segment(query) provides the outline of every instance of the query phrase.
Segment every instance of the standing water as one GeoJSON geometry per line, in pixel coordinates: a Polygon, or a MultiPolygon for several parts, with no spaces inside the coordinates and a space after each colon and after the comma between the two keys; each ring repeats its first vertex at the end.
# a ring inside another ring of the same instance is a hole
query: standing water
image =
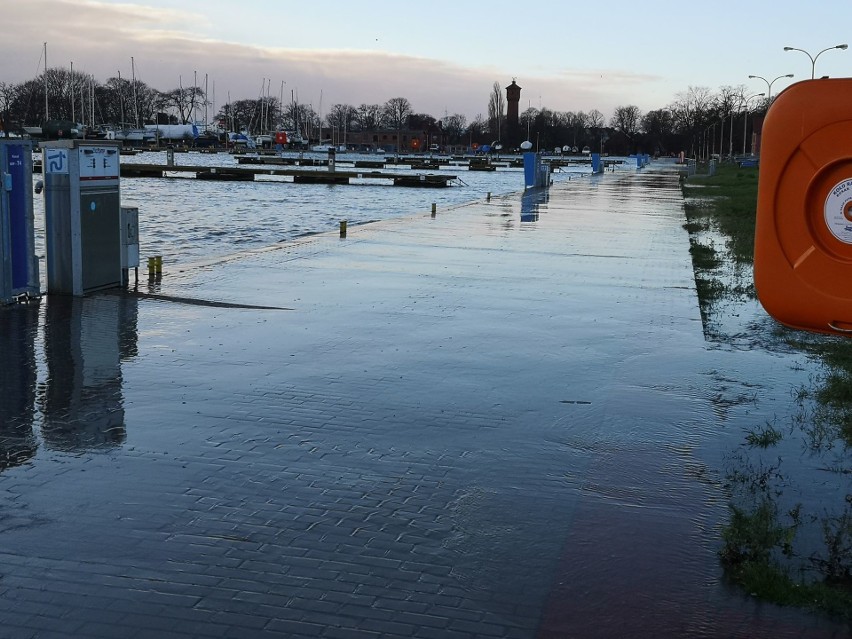
{"type": "MultiPolygon", "coordinates": [[[[441,210],[484,199],[489,192],[495,196],[523,189],[523,170],[501,167],[492,172],[468,171],[466,165],[445,165],[438,171],[459,177],[446,188],[416,188],[394,187],[389,180],[361,179],[350,185],[294,184],[292,178],[260,176],[253,182],[197,180],[189,173],[168,173],[166,178],[123,178],[121,182],[121,204],[139,209],[141,259],[154,255],[162,255],[166,264],[187,264],[333,230],[345,219],[350,226],[430,211],[432,202],[441,210]]],[[[175,154],[175,165],[237,167],[237,159],[228,153],[206,154],[192,152],[175,154]]],[[[122,163],[166,165],[165,151],[121,157],[122,163]]],[[[44,260],[42,199],[36,195],[37,254],[44,260]]],[[[554,182],[590,173],[589,164],[579,164],[553,173],[554,182]]],[[[359,160],[376,160],[376,156],[347,154],[338,158],[338,170],[353,170],[349,163],[359,160]]],[[[387,165],[383,173],[408,173],[413,171],[406,165],[387,165]]],[[[324,154],[304,153],[306,159],[324,160],[324,154]]],[[[42,262],[41,273],[47,272],[42,262]]]]}

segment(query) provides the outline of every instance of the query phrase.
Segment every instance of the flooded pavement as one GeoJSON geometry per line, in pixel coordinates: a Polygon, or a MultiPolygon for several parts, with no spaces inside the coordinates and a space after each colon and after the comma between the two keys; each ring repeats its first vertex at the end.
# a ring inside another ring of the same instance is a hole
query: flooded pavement
{"type": "Polygon", "coordinates": [[[508,196],[456,209],[351,228],[347,240],[325,233],[198,267],[176,269],[133,295],[101,294],[80,300],[56,299],[0,312],[2,348],[18,365],[3,367],[0,415],[0,626],[10,637],[798,637],[845,637],[849,629],[802,612],[761,604],[724,583],[717,555],[729,497],[724,487],[725,462],[745,425],[788,406],[791,359],[775,353],[720,348],[705,341],[697,300],[677,173],[654,169],[573,180],[540,195],[508,196]]]}

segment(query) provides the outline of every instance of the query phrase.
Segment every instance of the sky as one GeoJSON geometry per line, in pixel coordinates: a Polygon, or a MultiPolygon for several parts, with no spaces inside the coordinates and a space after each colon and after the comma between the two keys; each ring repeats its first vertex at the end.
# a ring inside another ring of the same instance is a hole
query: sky
{"type": "MultiPolygon", "coordinates": [[[[293,97],[323,113],[336,103],[383,103],[392,97],[407,97],[415,111],[439,118],[459,112],[470,120],[486,111],[493,82],[505,87],[514,79],[522,87],[520,109],[545,107],[557,111],[601,111],[608,120],[617,106],[636,105],[643,113],[667,106],[691,87],[744,86],[748,93],[766,92],[771,81],[773,96],[790,83],[811,77],[812,63],[806,52],[782,50],[787,45],[815,55],[824,48],[852,41],[852,0],[715,0],[708,2],[657,0],[540,0],[536,3],[468,0],[327,0],[321,2],[277,0],[0,0],[0,82],[17,83],[40,76],[46,42],[48,66],[69,68],[93,75],[100,83],[118,75],[136,78],[161,91],[184,86],[206,86],[216,110],[229,100],[254,99],[266,92],[287,102],[293,97]],[[774,79],[792,72],[794,79],[774,79]]],[[[852,50],[829,50],[817,57],[816,76],[852,77],[852,50]]]]}

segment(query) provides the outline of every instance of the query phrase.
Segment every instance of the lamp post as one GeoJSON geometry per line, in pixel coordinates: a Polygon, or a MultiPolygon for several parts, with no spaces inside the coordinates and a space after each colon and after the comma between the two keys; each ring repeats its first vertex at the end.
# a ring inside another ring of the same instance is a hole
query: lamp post
{"type": "Polygon", "coordinates": [[[771,89],[773,84],[778,80],[782,78],[792,78],[795,76],[791,73],[789,74],[781,75],[773,79],[771,82],[765,78],[761,76],[757,75],[749,75],[748,78],[751,79],[760,79],[764,81],[767,85],[768,90],[766,95],[771,101],[771,89]]]}
{"type": "Polygon", "coordinates": [[[815,67],[816,61],[821,54],[825,52],[833,49],[837,49],[844,50],[848,48],[848,45],[844,43],[844,44],[835,45],[835,46],[824,49],[817,53],[816,56],[811,56],[811,54],[803,49],[792,47],[786,46],[782,49],[785,51],[799,51],[804,53],[808,56],[812,63],[812,80],[815,76],[815,67]]]}
{"type": "MultiPolygon", "coordinates": [[[[745,110],[744,117],[744,126],[743,149],[743,155],[746,156],[747,123],[748,115],[749,114],[748,103],[751,99],[767,95],[763,93],[759,93],[745,98],[744,103],[745,110]]],[[[786,76],[779,76],[782,77],[788,77],[786,76]]]]}

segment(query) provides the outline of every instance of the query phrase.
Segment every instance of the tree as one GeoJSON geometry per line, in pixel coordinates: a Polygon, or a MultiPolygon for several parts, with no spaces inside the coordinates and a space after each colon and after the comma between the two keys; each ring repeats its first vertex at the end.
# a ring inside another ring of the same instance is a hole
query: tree
{"type": "Polygon", "coordinates": [[[340,130],[352,130],[357,110],[354,106],[347,104],[333,104],[326,119],[328,126],[340,130]]]}
{"type": "Polygon", "coordinates": [[[500,141],[505,108],[505,100],[502,89],[499,83],[495,80],[490,94],[488,104],[488,108],[489,128],[496,141],[500,141]]]}
{"type": "Polygon", "coordinates": [[[590,129],[595,130],[602,128],[604,124],[605,120],[604,116],[598,109],[593,109],[587,113],[587,124],[590,129]]]}
{"type": "Polygon", "coordinates": [[[282,111],[282,120],[281,125],[284,129],[297,132],[305,138],[309,140],[309,132],[313,130],[315,124],[318,117],[311,105],[301,104],[295,101],[291,101],[282,111]]]}
{"type": "Polygon", "coordinates": [[[639,130],[641,112],[637,106],[633,105],[621,106],[616,108],[610,122],[610,126],[632,141],[639,130]]]}
{"type": "Polygon", "coordinates": [[[466,129],[466,116],[457,113],[447,116],[442,119],[443,128],[448,137],[450,143],[458,143],[460,140],[466,129]]]}
{"type": "Polygon", "coordinates": [[[407,126],[409,117],[413,111],[410,103],[405,97],[396,97],[389,100],[385,103],[382,109],[386,123],[397,131],[397,141],[396,148],[398,153],[400,147],[400,140],[401,130],[407,126]]]}
{"type": "Polygon", "coordinates": [[[358,130],[363,131],[369,131],[377,129],[381,126],[382,120],[382,109],[381,105],[375,104],[361,104],[357,109],[355,114],[354,123],[358,130]]]}
{"type": "Polygon", "coordinates": [[[486,141],[486,137],[488,133],[488,124],[482,114],[477,114],[477,115],[468,127],[467,131],[470,144],[477,143],[482,143],[486,141]]]}
{"type": "Polygon", "coordinates": [[[653,149],[656,153],[669,153],[673,139],[674,127],[674,119],[670,110],[666,109],[657,109],[649,112],[642,117],[641,122],[641,130],[646,136],[649,148],[653,149]]]}
{"type": "Polygon", "coordinates": [[[572,146],[577,146],[578,137],[584,130],[587,125],[588,117],[584,112],[579,111],[577,112],[566,112],[564,116],[566,120],[566,124],[571,141],[572,146]]]}
{"type": "Polygon", "coordinates": [[[12,107],[19,90],[18,85],[4,82],[0,82],[0,129],[5,137],[9,137],[14,125],[11,118],[12,107]]]}
{"type": "Polygon", "coordinates": [[[709,88],[690,86],[687,91],[678,93],[675,100],[669,107],[673,117],[675,129],[685,137],[689,146],[689,154],[694,156],[699,147],[701,137],[709,124],[711,117],[711,111],[714,100],[709,88]]]}
{"type": "Polygon", "coordinates": [[[737,87],[733,87],[729,85],[721,86],[715,100],[715,107],[722,121],[722,125],[720,128],[720,155],[724,150],[725,119],[730,119],[729,144],[729,153],[733,153],[733,128],[735,111],[742,103],[745,93],[745,88],[742,84],[737,87]]]}
{"type": "MultiPolygon", "coordinates": [[[[177,112],[177,116],[181,124],[188,124],[192,118],[195,109],[204,103],[204,95],[203,90],[198,87],[182,87],[182,86],[161,94],[161,106],[165,108],[172,108],[177,112]]],[[[260,100],[253,101],[257,107],[260,107],[260,100]]],[[[258,118],[260,111],[258,108],[258,118]]]]}
{"type": "Polygon", "coordinates": [[[227,121],[228,127],[235,131],[240,131],[244,130],[252,134],[251,125],[258,107],[258,100],[244,100],[227,103],[223,106],[217,116],[217,119],[227,121]]]}
{"type": "Polygon", "coordinates": [[[519,116],[519,123],[528,133],[531,132],[533,125],[538,115],[538,111],[535,107],[530,107],[523,111],[519,116]]]}

